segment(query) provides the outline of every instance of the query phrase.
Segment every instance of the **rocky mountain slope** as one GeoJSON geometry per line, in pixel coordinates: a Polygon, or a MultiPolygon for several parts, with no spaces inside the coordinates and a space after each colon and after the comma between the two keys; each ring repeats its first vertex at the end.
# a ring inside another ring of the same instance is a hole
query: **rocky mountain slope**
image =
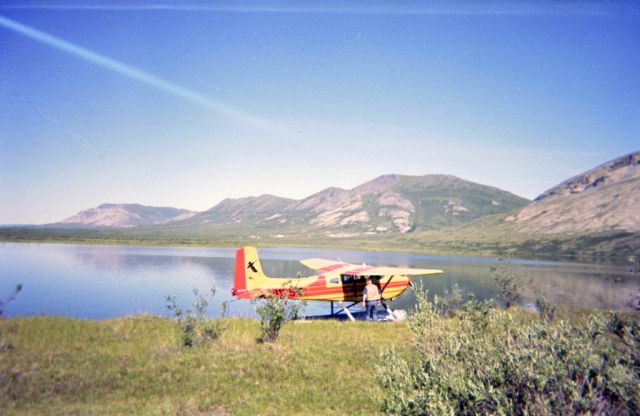
{"type": "Polygon", "coordinates": [[[546,191],[535,199],[535,201],[549,200],[560,197],[588,192],[592,192],[603,188],[609,185],[620,183],[635,179],[640,179],[640,150],[617,158],[607,162],[595,168],[573,177],[557,185],[546,191]]]}
{"type": "Polygon", "coordinates": [[[496,188],[473,183],[452,176],[438,175],[417,176],[385,175],[349,190],[331,187],[300,200],[292,200],[268,195],[224,201],[210,209],[194,216],[180,225],[194,227],[207,224],[227,225],[232,224],[241,225],[249,229],[254,228],[276,229],[283,232],[312,232],[335,237],[397,233],[403,234],[418,229],[432,229],[465,223],[483,216],[510,211],[525,205],[527,200],[496,188]]]}
{"type": "Polygon", "coordinates": [[[610,231],[640,232],[640,152],[635,152],[615,159],[567,180],[543,193],[527,206],[505,218],[504,222],[513,224],[517,231],[527,233],[580,233],[610,231]]]}
{"type": "Polygon", "coordinates": [[[236,199],[226,199],[208,210],[195,215],[184,223],[189,225],[220,224],[258,223],[272,217],[289,205],[294,202],[294,200],[265,194],[257,197],[248,197],[236,199]]]}
{"type": "Polygon", "coordinates": [[[82,227],[112,227],[121,228],[162,224],[184,220],[194,215],[194,212],[187,210],[168,207],[157,207],[145,206],[138,204],[103,204],[97,207],[82,211],[62,221],[59,225],[82,227]]]}

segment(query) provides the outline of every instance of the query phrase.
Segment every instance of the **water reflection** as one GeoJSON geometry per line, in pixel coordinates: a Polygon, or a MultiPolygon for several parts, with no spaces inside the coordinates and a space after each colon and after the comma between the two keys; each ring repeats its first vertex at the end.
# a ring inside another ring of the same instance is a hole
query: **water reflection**
{"type": "MultiPolygon", "coordinates": [[[[211,316],[219,316],[223,301],[231,301],[235,249],[111,246],[0,243],[0,296],[10,293],[17,283],[23,283],[24,289],[6,309],[7,315],[59,315],[97,319],[142,313],[165,314],[165,296],[174,295],[181,307],[189,307],[194,298],[192,290],[196,288],[206,294],[213,285],[217,292],[209,312],[211,316]]],[[[359,263],[444,269],[445,273],[439,276],[415,277],[430,294],[442,294],[455,284],[482,299],[496,296],[495,270],[500,267],[521,279],[523,303],[532,303],[542,295],[555,304],[605,309],[627,308],[634,300],[640,287],[640,274],[625,266],[580,264],[534,261],[501,261],[497,259],[453,257],[345,250],[275,247],[259,250],[265,272],[272,276],[307,276],[315,273],[298,262],[302,259],[316,257],[359,263]]],[[[243,300],[229,304],[228,313],[237,316],[255,316],[253,304],[243,300]]],[[[408,290],[393,303],[395,307],[411,309],[416,300],[412,290],[408,290]]],[[[305,309],[311,315],[326,313],[330,307],[326,303],[312,302],[305,309]]]]}

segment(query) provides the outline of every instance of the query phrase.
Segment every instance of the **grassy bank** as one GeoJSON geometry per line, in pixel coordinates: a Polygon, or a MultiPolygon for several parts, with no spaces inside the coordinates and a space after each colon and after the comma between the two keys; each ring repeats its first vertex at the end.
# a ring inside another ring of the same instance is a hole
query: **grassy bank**
{"type": "MultiPolygon", "coordinates": [[[[487,302],[470,301],[450,316],[448,303],[431,303],[424,298],[412,319],[398,323],[379,323],[327,321],[297,321],[286,325],[275,343],[258,343],[259,322],[246,319],[228,318],[218,321],[222,329],[220,338],[191,347],[185,347],[178,321],[145,315],[101,321],[80,320],[58,317],[0,318],[0,415],[88,414],[199,415],[380,414],[382,408],[397,410],[426,398],[420,407],[434,405],[457,408],[460,413],[474,412],[494,400],[493,414],[506,404],[499,398],[507,398],[510,409],[520,409],[509,398],[528,394],[545,400],[554,396],[543,390],[554,380],[562,380],[563,390],[575,384],[570,404],[586,392],[576,380],[576,374],[590,374],[595,383],[588,388],[598,388],[615,399],[621,415],[640,407],[640,395],[629,393],[640,377],[640,312],[621,312],[614,322],[608,312],[561,308],[555,309],[553,323],[545,316],[526,310],[489,308],[487,302]],[[496,392],[519,385],[519,394],[499,396],[496,392]],[[530,386],[512,380],[528,380],[535,375],[538,384],[530,386]],[[422,377],[424,371],[436,372],[438,376],[422,377]],[[591,337],[584,328],[593,328],[599,322],[591,337]],[[464,397],[452,403],[455,393],[464,397]],[[478,390],[469,397],[469,387],[478,390]]],[[[597,395],[596,404],[605,400],[597,395]]]]}
{"type": "Polygon", "coordinates": [[[404,324],[376,324],[321,321],[292,323],[286,326],[276,344],[260,344],[256,342],[259,332],[258,321],[226,319],[221,337],[207,345],[190,348],[182,347],[180,331],[175,321],[162,318],[141,316],[103,321],[89,321],[55,317],[17,318],[0,321],[4,347],[0,355],[0,414],[215,414],[378,414],[380,405],[372,399],[374,367],[381,349],[391,346],[410,355],[409,332],[404,324]]]}

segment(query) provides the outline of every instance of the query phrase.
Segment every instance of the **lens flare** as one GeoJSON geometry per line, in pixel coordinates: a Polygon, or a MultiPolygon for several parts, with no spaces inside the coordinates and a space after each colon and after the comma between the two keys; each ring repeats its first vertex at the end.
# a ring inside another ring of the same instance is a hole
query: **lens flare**
{"type": "Polygon", "coordinates": [[[236,109],[226,104],[167,80],[163,79],[145,71],[110,58],[57,37],[51,35],[0,15],[0,26],[49,46],[106,69],[142,83],[174,96],[223,115],[231,119],[256,127],[272,130],[276,128],[274,124],[265,119],[236,109]]]}

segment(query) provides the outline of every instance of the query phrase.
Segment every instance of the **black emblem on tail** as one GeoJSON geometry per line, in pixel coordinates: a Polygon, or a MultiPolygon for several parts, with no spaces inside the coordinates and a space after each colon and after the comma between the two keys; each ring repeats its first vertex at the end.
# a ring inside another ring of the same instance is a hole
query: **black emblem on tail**
{"type": "Polygon", "coordinates": [[[247,269],[251,269],[254,273],[256,273],[258,272],[254,265],[255,262],[251,261],[247,263],[247,269]]]}

